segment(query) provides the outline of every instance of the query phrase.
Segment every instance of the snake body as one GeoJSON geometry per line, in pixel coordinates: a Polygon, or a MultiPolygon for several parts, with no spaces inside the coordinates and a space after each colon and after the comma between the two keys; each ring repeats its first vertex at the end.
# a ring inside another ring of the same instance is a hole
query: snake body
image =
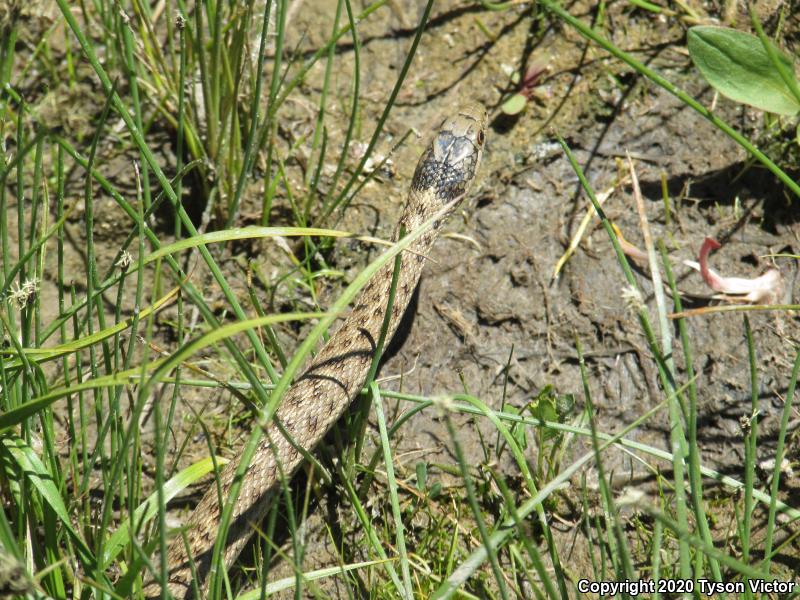
{"type": "MultiPolygon", "coordinates": [[[[347,319],[316,356],[302,376],[288,389],[253,458],[243,481],[231,522],[224,558],[225,567],[229,568],[265,515],[280,477],[290,477],[302,462],[302,455],[280,430],[279,423],[299,446],[310,451],[344,412],[361,389],[369,370],[384,319],[395,265],[390,261],[367,282],[347,319]]],[[[478,104],[467,104],[445,120],[420,158],[408,194],[406,205],[395,232],[395,240],[402,231],[412,232],[450,203],[448,217],[472,183],[482,154],[487,118],[486,110],[478,104]]],[[[217,485],[211,485],[189,519],[185,529],[188,545],[177,535],[168,548],[168,589],[176,599],[192,598],[192,565],[195,570],[198,588],[205,597],[208,591],[210,565],[220,519],[217,485]]],[[[427,256],[446,219],[440,218],[411,244],[402,255],[387,338],[391,339],[412,296],[427,256]]],[[[227,498],[238,465],[233,461],[225,467],[220,476],[222,497],[227,498]]],[[[152,582],[144,589],[147,597],[159,596],[159,583],[152,582]]]]}

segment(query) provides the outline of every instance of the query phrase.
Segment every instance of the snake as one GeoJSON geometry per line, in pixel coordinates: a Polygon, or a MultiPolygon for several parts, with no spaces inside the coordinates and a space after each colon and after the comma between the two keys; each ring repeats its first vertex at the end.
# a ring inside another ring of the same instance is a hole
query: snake
{"type": "MultiPolygon", "coordinates": [[[[303,453],[312,450],[361,392],[370,369],[384,322],[388,316],[387,342],[392,338],[417,287],[426,258],[446,221],[461,203],[474,180],[483,152],[488,116],[483,106],[470,102],[461,106],[444,120],[421,155],[408,191],[404,208],[393,236],[396,241],[434,218],[433,225],[416,237],[399,256],[400,264],[397,270],[394,261],[388,261],[365,283],[347,318],[316,355],[302,374],[287,390],[272,419],[264,428],[265,432],[245,474],[232,513],[224,555],[224,568],[230,567],[266,514],[280,481],[291,477],[303,462],[303,453]],[[394,301],[389,309],[390,291],[394,283],[394,301]]],[[[195,597],[195,586],[203,598],[208,595],[212,558],[221,516],[220,498],[227,498],[237,471],[237,461],[230,461],[219,474],[219,485],[211,485],[189,517],[184,527],[185,535],[174,536],[167,550],[167,587],[174,598],[185,600],[195,597]]],[[[155,578],[144,587],[145,597],[160,597],[161,585],[155,578]]]]}

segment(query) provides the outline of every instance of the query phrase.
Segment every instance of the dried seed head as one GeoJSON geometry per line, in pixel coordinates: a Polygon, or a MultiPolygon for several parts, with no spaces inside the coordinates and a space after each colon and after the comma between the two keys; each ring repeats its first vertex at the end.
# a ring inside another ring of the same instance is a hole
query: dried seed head
{"type": "Polygon", "coordinates": [[[622,299],[625,306],[628,311],[636,313],[644,309],[644,302],[640,293],[634,286],[628,286],[622,290],[622,299]]]}
{"type": "Polygon", "coordinates": [[[133,257],[127,250],[122,252],[121,256],[115,264],[120,270],[125,271],[128,269],[133,262],[133,257]]]}
{"type": "Polygon", "coordinates": [[[13,284],[10,293],[10,298],[20,311],[27,306],[33,299],[39,288],[38,286],[38,282],[35,278],[26,280],[21,286],[17,284],[13,284]]]}

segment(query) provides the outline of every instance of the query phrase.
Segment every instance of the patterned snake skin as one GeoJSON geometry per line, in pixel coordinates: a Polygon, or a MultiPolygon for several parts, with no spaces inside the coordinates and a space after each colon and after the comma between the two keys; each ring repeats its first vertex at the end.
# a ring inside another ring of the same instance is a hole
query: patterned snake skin
{"type": "MultiPolygon", "coordinates": [[[[395,263],[390,261],[366,284],[347,319],[316,356],[305,372],[287,391],[256,452],[244,479],[231,521],[224,558],[226,568],[230,567],[266,513],[280,476],[277,464],[281,465],[284,477],[289,478],[302,462],[302,455],[284,436],[276,424],[276,419],[300,446],[310,451],[341,416],[361,390],[367,376],[385,315],[395,263]]],[[[405,208],[395,233],[395,240],[400,231],[412,232],[452,201],[456,201],[445,216],[437,221],[403,252],[387,339],[391,339],[412,296],[428,254],[446,220],[464,196],[474,179],[482,155],[487,119],[486,109],[476,104],[467,104],[444,121],[420,159],[409,191],[405,208]]],[[[212,484],[190,517],[186,526],[189,555],[181,536],[175,536],[168,550],[169,592],[180,600],[193,597],[192,562],[198,578],[197,585],[204,597],[208,594],[210,564],[220,519],[217,486],[212,484]]],[[[230,462],[219,476],[223,497],[227,497],[237,468],[236,462],[230,462]]],[[[149,582],[144,593],[149,598],[161,596],[158,582],[149,582]]]]}

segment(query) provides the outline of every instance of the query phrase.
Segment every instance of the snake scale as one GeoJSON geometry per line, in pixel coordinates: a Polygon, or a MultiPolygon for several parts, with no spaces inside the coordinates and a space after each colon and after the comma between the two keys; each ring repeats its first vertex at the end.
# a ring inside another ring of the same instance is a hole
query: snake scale
{"type": "MultiPolygon", "coordinates": [[[[278,421],[300,447],[311,450],[344,412],[362,388],[369,370],[386,311],[394,269],[394,261],[389,261],[367,282],[347,319],[316,356],[304,373],[287,391],[255,454],[243,481],[230,526],[224,558],[225,567],[229,568],[265,515],[280,476],[279,463],[284,477],[290,477],[302,462],[302,455],[279,430],[278,421]]],[[[473,181],[482,154],[487,120],[486,110],[478,104],[466,104],[445,120],[420,158],[408,193],[406,205],[395,232],[396,240],[402,231],[412,232],[451,203],[447,216],[453,212],[473,181]]],[[[181,535],[173,539],[168,550],[168,588],[173,597],[183,600],[193,597],[192,565],[197,577],[197,586],[203,596],[208,593],[210,564],[220,519],[217,486],[211,485],[189,519],[185,527],[189,553],[181,535]]],[[[391,339],[414,292],[427,256],[445,221],[443,217],[416,239],[402,255],[387,339],[391,339]]],[[[237,468],[236,461],[231,461],[220,474],[222,497],[227,497],[237,468]]],[[[147,597],[158,597],[161,592],[159,584],[151,581],[144,590],[147,597]]]]}

